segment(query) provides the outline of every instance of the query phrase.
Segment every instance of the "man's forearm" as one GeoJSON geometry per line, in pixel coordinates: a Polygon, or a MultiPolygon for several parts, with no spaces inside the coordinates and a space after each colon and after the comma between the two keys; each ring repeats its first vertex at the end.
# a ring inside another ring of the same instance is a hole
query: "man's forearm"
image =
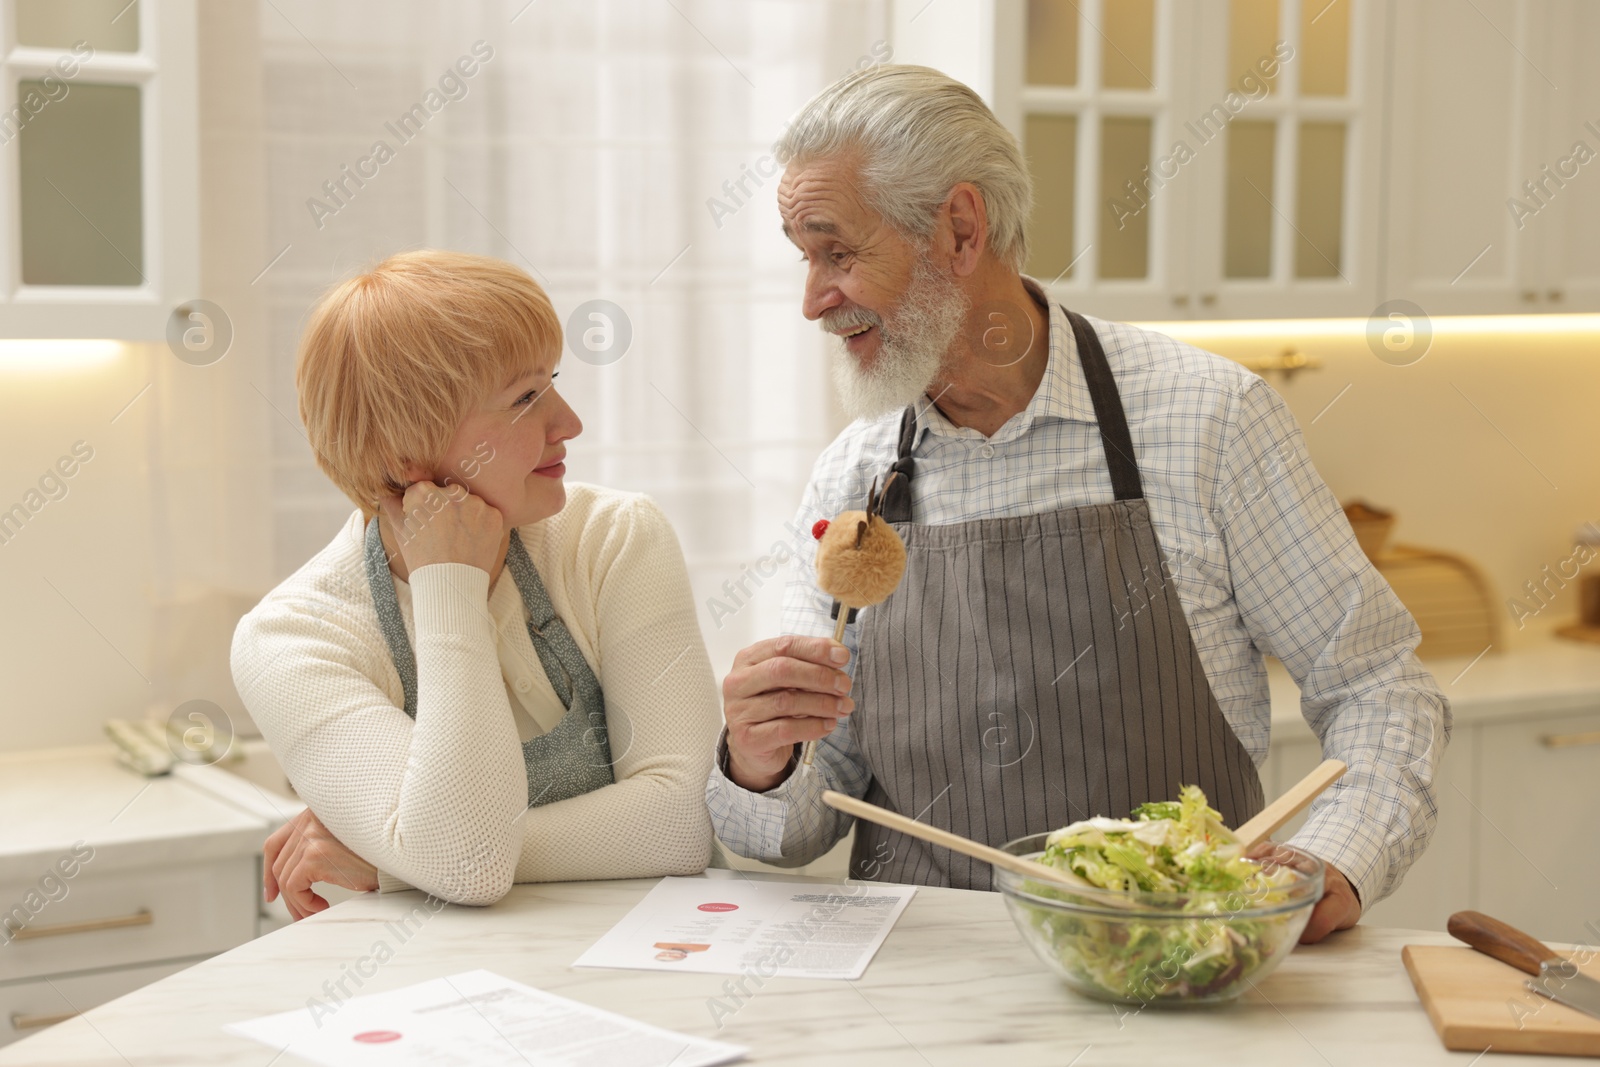
{"type": "Polygon", "coordinates": [[[718,746],[717,760],[707,784],[706,799],[718,839],[731,850],[742,857],[789,867],[802,865],[826,853],[848,831],[852,820],[822,803],[821,792],[830,788],[856,795],[865,794],[866,780],[827,741],[819,744],[812,768],[798,768],[796,758],[791,759],[790,772],[781,783],[767,791],[751,791],[729,777],[725,736],[718,746]]]}

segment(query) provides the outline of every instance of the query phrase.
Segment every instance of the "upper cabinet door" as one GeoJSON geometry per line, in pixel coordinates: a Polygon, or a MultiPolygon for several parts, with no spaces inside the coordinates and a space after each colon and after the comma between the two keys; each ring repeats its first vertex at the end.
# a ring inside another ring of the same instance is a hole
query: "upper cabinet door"
{"type": "Polygon", "coordinates": [[[1590,0],[1541,0],[1527,12],[1538,49],[1528,54],[1540,69],[1526,71],[1528,130],[1531,153],[1509,196],[1506,211],[1520,240],[1531,247],[1525,285],[1517,300],[1522,310],[1600,312],[1600,65],[1593,54],[1600,43],[1600,5],[1590,0]]]}
{"type": "Polygon", "coordinates": [[[1368,316],[1378,301],[1380,252],[1378,239],[1382,182],[1383,21],[1389,5],[1381,0],[1203,0],[1196,44],[1199,67],[1182,134],[1194,148],[1193,175],[1199,206],[1190,214],[1193,298],[1198,314],[1212,318],[1368,316]]]}
{"type": "Polygon", "coordinates": [[[1542,277],[1532,220],[1518,218],[1511,201],[1524,181],[1537,177],[1538,101],[1544,100],[1551,69],[1541,50],[1538,4],[1509,0],[1408,0],[1395,6],[1390,62],[1393,70],[1390,188],[1387,231],[1388,297],[1411,300],[1429,314],[1486,314],[1541,310],[1542,277]]]}
{"type": "Polygon", "coordinates": [[[1145,319],[1369,315],[1378,301],[1383,69],[1382,28],[1388,0],[1031,0],[996,6],[996,96],[998,114],[1020,137],[1036,183],[1029,269],[1062,299],[1104,318],[1145,319]]]}
{"type": "Polygon", "coordinates": [[[0,89],[0,223],[6,254],[0,258],[0,334],[9,337],[108,337],[148,341],[164,337],[169,314],[179,302],[198,295],[197,150],[195,12],[192,0],[5,0],[0,5],[0,34],[4,45],[0,89]]]}
{"type": "Polygon", "coordinates": [[[1034,179],[1035,206],[1029,228],[1030,254],[1026,271],[1046,285],[1052,296],[1088,313],[1111,319],[1174,317],[1173,294],[1187,290],[1188,256],[1182,222],[1189,212],[1183,184],[1170,181],[1181,164],[1172,158],[1172,146],[1180,136],[1180,101],[1192,76],[1192,10],[1177,0],[1030,0],[996,5],[996,113],[1020,139],[1034,179]]]}
{"type": "MultiPolygon", "coordinates": [[[[1060,298],[1091,313],[1120,319],[1370,317],[1384,301],[1404,298],[1432,315],[1600,310],[1600,68],[1591,55],[1600,36],[1600,1],[1573,0],[992,0],[994,63],[992,93],[996,113],[1023,143],[1036,184],[1029,269],[1060,298]]],[[[949,19],[962,0],[931,5],[913,1],[919,19],[949,19]]]]}

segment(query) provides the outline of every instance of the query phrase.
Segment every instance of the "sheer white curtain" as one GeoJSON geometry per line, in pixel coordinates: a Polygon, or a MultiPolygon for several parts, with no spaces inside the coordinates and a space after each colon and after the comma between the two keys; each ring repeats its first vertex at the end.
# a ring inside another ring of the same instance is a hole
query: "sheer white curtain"
{"type": "Polygon", "coordinates": [[[256,382],[270,413],[272,579],[284,577],[328,541],[351,507],[319,474],[298,425],[292,381],[293,354],[305,312],[327,284],[397,249],[438,246],[492,254],[521,264],[545,285],[564,320],[583,302],[603,298],[623,309],[632,343],[614,363],[564,359],[560,385],[587,427],[569,451],[569,477],[649,493],[673,519],[687,553],[701,621],[719,672],[747,641],[775,631],[784,572],[773,573],[811,462],[838,424],[827,392],[823,335],[799,315],[803,268],[778,229],[771,144],[807,97],[848,70],[888,54],[889,0],[572,0],[262,0],[259,10],[265,235],[256,282],[268,331],[256,382]]]}

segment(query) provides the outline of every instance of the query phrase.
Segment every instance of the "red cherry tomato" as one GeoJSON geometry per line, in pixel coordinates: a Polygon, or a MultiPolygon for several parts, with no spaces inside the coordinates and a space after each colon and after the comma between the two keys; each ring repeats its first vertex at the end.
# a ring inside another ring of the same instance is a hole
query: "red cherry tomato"
{"type": "Polygon", "coordinates": [[[813,526],[811,531],[813,538],[820,541],[824,535],[830,524],[828,519],[819,519],[813,526]]]}

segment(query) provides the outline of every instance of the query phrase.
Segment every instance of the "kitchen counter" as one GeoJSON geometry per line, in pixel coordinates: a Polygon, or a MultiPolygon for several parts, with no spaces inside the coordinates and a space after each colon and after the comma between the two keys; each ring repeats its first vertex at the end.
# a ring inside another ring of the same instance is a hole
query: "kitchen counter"
{"type": "MultiPolygon", "coordinates": [[[[1246,1064],[1401,1062],[1413,1065],[1470,1063],[1472,1055],[1444,1052],[1405,974],[1399,951],[1407,943],[1454,944],[1445,934],[1357,927],[1320,946],[1301,947],[1260,987],[1225,1009],[1139,1012],[1082,999],[1065,989],[1023,945],[997,893],[920,889],[862,979],[854,982],[772,979],[717,1028],[708,1003],[727,994],[725,976],[570,969],[573,960],[639,901],[655,880],[517,885],[493,908],[446,907],[430,917],[419,892],[356,897],[122,997],[0,1051],[0,1064],[137,1065],[151,1063],[290,1067],[304,1061],[221,1031],[225,1023],[307,1006],[385,942],[393,953],[358,990],[379,992],[480,967],[554,993],[664,1027],[746,1045],[753,1063],[928,1065],[986,1063],[1003,1054],[1008,1067],[1155,1063],[1246,1064]],[[392,923],[418,909],[410,936],[392,923]]],[[[1496,1054],[1495,1067],[1550,1061],[1496,1054]]],[[[708,878],[768,877],[713,870],[708,878]]]]}
{"type": "MultiPolygon", "coordinates": [[[[1502,650],[1495,648],[1480,657],[1465,656],[1422,660],[1450,701],[1456,726],[1488,721],[1590,710],[1600,707],[1600,646],[1552,636],[1553,627],[1529,628],[1529,636],[1522,644],[1502,650]]],[[[1300,691],[1291,675],[1278,659],[1268,659],[1274,741],[1282,735],[1295,738],[1312,736],[1300,712],[1300,691]]]]}
{"type": "Polygon", "coordinates": [[[0,908],[8,927],[28,929],[29,938],[0,937],[0,1046],[35,1033],[63,1015],[108,1001],[256,937],[260,931],[260,855],[264,838],[300,807],[213,767],[178,765],[170,774],[148,779],[116,763],[109,744],[8,754],[0,758],[0,806],[7,814],[0,826],[0,908]]]}
{"type": "Polygon", "coordinates": [[[125,869],[245,854],[260,849],[266,817],[225,801],[185,776],[192,769],[148,779],[115,763],[111,746],[96,745],[0,755],[0,809],[9,814],[0,827],[0,885],[35,880],[79,840],[93,849],[92,869],[97,875],[125,869]]]}

